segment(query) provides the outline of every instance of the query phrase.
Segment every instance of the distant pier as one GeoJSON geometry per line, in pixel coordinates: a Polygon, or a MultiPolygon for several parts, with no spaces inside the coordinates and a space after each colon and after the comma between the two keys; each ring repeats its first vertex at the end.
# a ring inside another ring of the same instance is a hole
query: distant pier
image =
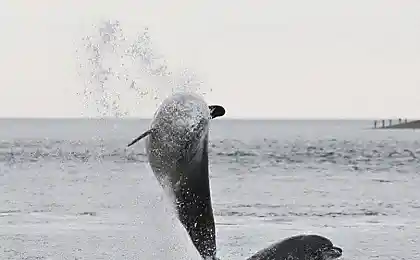
{"type": "Polygon", "coordinates": [[[373,129],[420,129],[420,120],[410,120],[404,119],[398,118],[400,119],[389,119],[385,120],[383,119],[379,120],[375,120],[373,123],[373,129]]]}

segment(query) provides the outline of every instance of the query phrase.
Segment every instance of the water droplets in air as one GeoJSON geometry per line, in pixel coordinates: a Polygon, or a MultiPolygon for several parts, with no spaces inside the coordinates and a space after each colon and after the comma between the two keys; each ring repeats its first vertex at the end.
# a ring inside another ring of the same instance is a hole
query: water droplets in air
{"type": "Polygon", "coordinates": [[[108,20],[93,26],[91,35],[83,37],[81,47],[77,50],[79,66],[79,74],[84,81],[84,89],[80,94],[84,100],[85,110],[88,111],[94,109],[94,116],[109,117],[122,117],[130,115],[138,109],[142,109],[142,105],[152,105],[156,108],[162,99],[177,90],[191,91],[203,95],[212,90],[203,90],[203,82],[199,80],[197,75],[189,69],[180,69],[181,72],[176,75],[170,71],[164,56],[155,49],[148,27],[141,28],[134,39],[130,39],[125,34],[119,21],[108,20]]]}

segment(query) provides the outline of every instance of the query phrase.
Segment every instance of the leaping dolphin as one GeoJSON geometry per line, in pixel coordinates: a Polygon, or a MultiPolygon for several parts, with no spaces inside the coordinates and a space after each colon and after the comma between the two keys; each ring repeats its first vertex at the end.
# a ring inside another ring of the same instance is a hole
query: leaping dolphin
{"type": "MultiPolygon", "coordinates": [[[[189,234],[191,239],[201,256],[205,259],[216,259],[216,248],[215,225],[212,206],[209,176],[208,147],[209,131],[209,120],[225,115],[225,109],[219,105],[212,105],[208,106],[202,98],[192,93],[176,93],[163,101],[155,114],[149,129],[131,142],[128,147],[146,137],[146,151],[151,168],[162,186],[169,186],[175,197],[175,205],[179,219],[189,234]]],[[[258,252],[247,260],[326,260],[339,258],[342,254],[342,249],[334,246],[329,239],[316,235],[299,235],[276,243],[258,252]]]]}

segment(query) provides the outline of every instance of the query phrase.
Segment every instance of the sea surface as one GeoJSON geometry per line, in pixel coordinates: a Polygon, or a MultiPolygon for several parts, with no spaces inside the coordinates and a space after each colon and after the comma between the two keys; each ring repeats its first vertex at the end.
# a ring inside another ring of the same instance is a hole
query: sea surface
{"type": "MultiPolygon", "coordinates": [[[[211,189],[217,228],[218,255],[221,259],[242,260],[272,243],[293,235],[314,233],[326,236],[344,250],[343,259],[375,259],[386,260],[420,259],[420,132],[412,130],[371,130],[372,121],[273,121],[213,120],[210,133],[211,189]]],[[[134,259],[149,260],[200,259],[186,233],[175,216],[169,202],[148,166],[143,142],[126,149],[128,143],[148,128],[149,120],[13,119],[1,119],[0,125],[0,259],[134,259]]]]}

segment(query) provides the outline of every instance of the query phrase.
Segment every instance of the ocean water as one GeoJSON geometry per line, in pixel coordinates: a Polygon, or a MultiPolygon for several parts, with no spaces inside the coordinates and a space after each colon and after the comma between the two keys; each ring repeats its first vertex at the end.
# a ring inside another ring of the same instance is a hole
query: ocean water
{"type": "MultiPolygon", "coordinates": [[[[211,125],[210,140],[210,161],[212,198],[217,228],[218,256],[222,259],[242,259],[278,240],[301,233],[316,233],[327,237],[344,250],[343,259],[420,259],[420,167],[419,163],[420,149],[419,132],[412,130],[370,130],[371,121],[264,121],[214,120],[211,125]]],[[[148,127],[149,120],[3,119],[0,123],[0,259],[200,259],[185,231],[177,220],[167,199],[148,166],[144,151],[144,141],[127,150],[126,145],[148,127]]]]}

